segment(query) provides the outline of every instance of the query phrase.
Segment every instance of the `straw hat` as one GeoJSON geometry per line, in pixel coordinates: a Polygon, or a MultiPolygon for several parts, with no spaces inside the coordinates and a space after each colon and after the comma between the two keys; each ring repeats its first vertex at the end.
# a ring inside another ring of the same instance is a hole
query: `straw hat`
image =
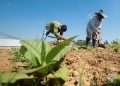
{"type": "Polygon", "coordinates": [[[105,15],[103,10],[101,8],[99,11],[95,12],[95,14],[104,18],[107,18],[107,15],[105,15]]]}

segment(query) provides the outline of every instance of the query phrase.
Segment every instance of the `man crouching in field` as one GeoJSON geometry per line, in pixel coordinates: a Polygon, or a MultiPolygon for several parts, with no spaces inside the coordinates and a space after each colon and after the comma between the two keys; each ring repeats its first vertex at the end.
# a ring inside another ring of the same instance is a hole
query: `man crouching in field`
{"type": "Polygon", "coordinates": [[[49,37],[53,38],[50,36],[49,35],[50,33],[54,35],[53,39],[54,38],[56,38],[58,42],[60,40],[65,40],[65,38],[63,36],[64,32],[68,31],[67,30],[67,26],[64,24],[59,23],[61,22],[56,21],[52,21],[47,24],[45,30],[46,28],[46,31],[45,36],[46,34],[45,40],[48,36],[49,37]]]}

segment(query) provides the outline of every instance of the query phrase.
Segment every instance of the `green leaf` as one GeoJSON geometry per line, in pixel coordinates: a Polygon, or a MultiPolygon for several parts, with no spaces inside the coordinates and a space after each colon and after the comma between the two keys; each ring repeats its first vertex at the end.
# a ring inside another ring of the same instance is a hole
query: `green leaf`
{"type": "Polygon", "coordinates": [[[56,63],[57,62],[53,62],[46,64],[46,65],[34,68],[27,70],[20,71],[23,73],[30,74],[30,73],[39,72],[44,74],[43,70],[44,71],[47,73],[48,73],[49,69],[50,66],[56,63]]]}
{"type": "MultiPolygon", "coordinates": [[[[35,44],[39,43],[38,44],[37,46],[41,46],[41,42],[38,43],[39,42],[36,41],[31,44],[32,43],[30,43],[27,41],[23,40],[22,43],[27,49],[31,54],[34,54],[32,55],[36,58],[34,59],[37,59],[38,62],[37,63],[39,62],[39,65],[41,65],[41,61],[40,52],[41,47],[38,51],[37,49],[39,49],[34,46],[36,45],[33,45],[33,43],[37,43],[35,44]]],[[[31,59],[31,61],[32,61],[32,60],[31,59]]]]}
{"type": "Polygon", "coordinates": [[[116,79],[120,81],[120,74],[118,74],[116,79]]]}
{"type": "Polygon", "coordinates": [[[55,64],[55,63],[61,59],[61,57],[67,53],[70,48],[69,43],[70,45],[71,41],[76,37],[73,37],[69,38],[70,39],[64,41],[61,43],[60,43],[55,47],[51,49],[49,46],[48,42],[44,41],[37,40],[29,41],[24,41],[23,39],[22,43],[24,47],[25,46],[27,48],[27,52],[25,54],[25,58],[30,59],[28,60],[32,63],[32,67],[34,68],[27,70],[20,71],[23,73],[32,74],[30,73],[39,72],[41,75],[41,73],[43,74],[47,74],[49,72],[53,71],[53,69],[51,69],[55,64]]]}
{"type": "Polygon", "coordinates": [[[43,65],[47,64],[46,63],[46,56],[48,53],[50,49],[50,47],[48,43],[49,42],[43,41],[42,42],[41,48],[42,46],[41,51],[41,60],[43,65]]]}
{"type": "Polygon", "coordinates": [[[0,79],[1,83],[14,83],[18,80],[25,79],[33,79],[34,77],[33,76],[29,76],[24,73],[16,72],[6,72],[1,74],[0,75],[0,79]]]}
{"type": "Polygon", "coordinates": [[[50,62],[54,60],[59,60],[66,53],[65,51],[68,51],[69,48],[66,49],[66,47],[70,47],[68,46],[71,42],[76,36],[75,37],[72,37],[68,39],[57,45],[56,47],[53,48],[53,49],[51,49],[51,51],[47,54],[47,56],[46,56],[46,64],[47,62],[50,62]],[[64,52],[63,52],[64,51],[64,52]]]}
{"type": "Polygon", "coordinates": [[[69,70],[65,67],[60,68],[58,71],[57,70],[54,74],[54,76],[58,78],[60,78],[64,80],[68,80],[67,79],[69,75],[69,70]]]}
{"type": "Polygon", "coordinates": [[[40,66],[39,61],[30,51],[27,51],[25,55],[25,58],[29,60],[32,64],[32,67],[35,67],[40,66]]]}

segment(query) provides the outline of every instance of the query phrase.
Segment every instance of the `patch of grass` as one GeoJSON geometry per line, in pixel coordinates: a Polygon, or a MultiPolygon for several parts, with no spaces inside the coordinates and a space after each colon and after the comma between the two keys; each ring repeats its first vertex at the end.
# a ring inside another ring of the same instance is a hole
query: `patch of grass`
{"type": "Polygon", "coordinates": [[[116,39],[118,40],[113,40],[108,46],[108,47],[113,49],[114,51],[115,52],[120,53],[120,39],[116,39]]]}
{"type": "Polygon", "coordinates": [[[106,83],[102,86],[120,86],[120,75],[118,75],[115,77],[116,78],[111,81],[106,81],[106,83]]]}

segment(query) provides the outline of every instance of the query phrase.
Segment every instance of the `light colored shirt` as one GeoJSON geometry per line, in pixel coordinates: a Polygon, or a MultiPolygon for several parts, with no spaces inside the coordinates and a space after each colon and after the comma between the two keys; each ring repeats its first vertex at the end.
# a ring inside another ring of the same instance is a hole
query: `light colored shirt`
{"type": "Polygon", "coordinates": [[[60,22],[56,21],[52,21],[48,23],[47,26],[47,30],[51,30],[53,33],[57,33],[60,28],[61,30],[61,26],[62,24],[60,22]],[[54,27],[50,27],[53,25],[54,25],[54,27]]]}
{"type": "Polygon", "coordinates": [[[97,32],[100,27],[101,29],[101,21],[98,20],[96,16],[95,16],[91,19],[90,20],[88,23],[87,28],[87,32],[94,33],[92,32],[97,32]]]}
{"type": "Polygon", "coordinates": [[[61,23],[57,21],[53,21],[49,22],[46,26],[46,30],[49,31],[53,34],[55,34],[53,35],[57,38],[62,38],[62,36],[60,34],[59,30],[61,29],[62,23],[61,23]]]}

